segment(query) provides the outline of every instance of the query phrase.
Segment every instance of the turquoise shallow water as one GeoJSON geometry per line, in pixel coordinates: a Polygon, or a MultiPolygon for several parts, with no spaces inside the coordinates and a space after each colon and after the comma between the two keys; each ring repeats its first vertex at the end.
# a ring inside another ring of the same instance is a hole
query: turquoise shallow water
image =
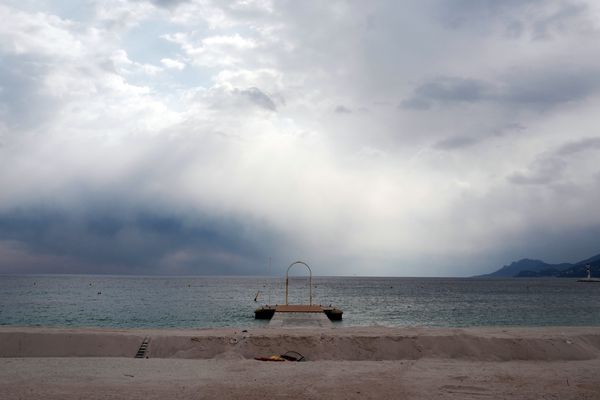
{"type": "MultiPolygon", "coordinates": [[[[145,277],[123,276],[0,276],[0,325],[86,326],[109,327],[246,327],[264,325],[264,321],[253,320],[253,311],[258,305],[284,303],[284,280],[279,278],[235,277],[145,277]],[[253,300],[258,290],[262,291],[257,302],[253,300]]],[[[583,326],[600,326],[600,284],[587,284],[565,279],[512,279],[506,280],[443,278],[394,278],[316,277],[313,281],[314,303],[331,304],[344,310],[343,326],[369,325],[402,326],[583,326]]],[[[309,300],[305,278],[292,278],[290,285],[290,303],[305,303],[309,300]]]]}

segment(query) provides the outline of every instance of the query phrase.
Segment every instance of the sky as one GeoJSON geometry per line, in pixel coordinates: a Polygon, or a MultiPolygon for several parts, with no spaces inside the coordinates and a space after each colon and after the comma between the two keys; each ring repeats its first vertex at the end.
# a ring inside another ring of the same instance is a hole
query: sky
{"type": "Polygon", "coordinates": [[[489,272],[520,258],[536,258],[551,262],[575,262],[600,252],[600,4],[594,1],[474,0],[357,1],[181,0],[84,0],[70,1],[0,0],[0,185],[0,273],[195,274],[228,275],[281,274],[292,261],[305,260],[317,275],[402,276],[467,276],[489,272]]]}

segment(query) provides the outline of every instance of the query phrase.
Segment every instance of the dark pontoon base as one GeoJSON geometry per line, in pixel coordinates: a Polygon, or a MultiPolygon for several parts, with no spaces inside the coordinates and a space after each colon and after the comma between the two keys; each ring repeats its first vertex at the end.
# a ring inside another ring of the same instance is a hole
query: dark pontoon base
{"type": "Polygon", "coordinates": [[[325,307],[318,305],[278,305],[274,306],[266,305],[255,310],[255,319],[270,319],[274,316],[275,312],[323,312],[332,321],[337,321],[342,320],[343,311],[333,307],[325,307]]]}

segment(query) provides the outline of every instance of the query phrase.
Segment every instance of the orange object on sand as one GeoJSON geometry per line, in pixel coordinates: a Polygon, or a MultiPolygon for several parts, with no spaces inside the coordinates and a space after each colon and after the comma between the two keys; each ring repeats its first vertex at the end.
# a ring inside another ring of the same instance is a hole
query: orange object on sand
{"type": "Polygon", "coordinates": [[[286,361],[285,359],[280,356],[276,355],[272,355],[274,356],[266,357],[257,357],[253,358],[256,360],[263,361],[286,361]]]}

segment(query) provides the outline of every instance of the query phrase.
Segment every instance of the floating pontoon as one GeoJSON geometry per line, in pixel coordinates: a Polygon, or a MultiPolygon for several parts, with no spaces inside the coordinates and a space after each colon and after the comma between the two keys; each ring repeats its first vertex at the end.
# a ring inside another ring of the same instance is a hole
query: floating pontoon
{"type": "Polygon", "coordinates": [[[331,321],[338,321],[342,319],[343,310],[331,306],[325,306],[313,304],[312,291],[312,269],[304,262],[300,261],[296,261],[289,266],[286,272],[285,291],[285,304],[281,305],[265,305],[255,310],[255,319],[272,319],[276,313],[282,313],[282,317],[284,313],[324,313],[331,321]],[[309,304],[288,304],[289,282],[289,272],[292,267],[299,264],[299,265],[303,265],[309,270],[309,304]]]}

